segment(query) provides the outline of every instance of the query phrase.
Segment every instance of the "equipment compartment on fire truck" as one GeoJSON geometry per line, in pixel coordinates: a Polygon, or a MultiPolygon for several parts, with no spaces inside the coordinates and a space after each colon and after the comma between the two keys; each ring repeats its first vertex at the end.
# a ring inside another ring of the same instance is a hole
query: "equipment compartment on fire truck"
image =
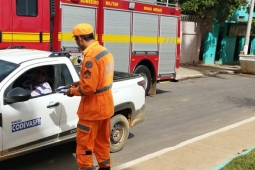
{"type": "Polygon", "coordinates": [[[86,22],[92,25],[95,29],[95,33],[96,39],[110,51],[115,56],[115,70],[120,71],[141,74],[146,81],[146,93],[155,94],[156,90],[156,83],[159,81],[168,81],[171,79],[175,79],[176,73],[175,69],[179,67],[180,45],[180,9],[177,7],[171,7],[139,2],[135,2],[120,0],[23,0],[7,0],[9,1],[0,0],[0,31],[0,50],[12,46],[23,46],[27,48],[52,51],[69,51],[74,57],[82,55],[72,37],[72,27],[81,22],[86,22]]]}

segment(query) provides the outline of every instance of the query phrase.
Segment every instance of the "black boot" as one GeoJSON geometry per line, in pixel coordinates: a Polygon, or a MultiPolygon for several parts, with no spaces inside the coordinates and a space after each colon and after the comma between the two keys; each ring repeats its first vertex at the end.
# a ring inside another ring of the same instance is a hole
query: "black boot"
{"type": "Polygon", "coordinates": [[[100,168],[97,170],[110,170],[110,167],[106,167],[108,168],[100,168]]]}

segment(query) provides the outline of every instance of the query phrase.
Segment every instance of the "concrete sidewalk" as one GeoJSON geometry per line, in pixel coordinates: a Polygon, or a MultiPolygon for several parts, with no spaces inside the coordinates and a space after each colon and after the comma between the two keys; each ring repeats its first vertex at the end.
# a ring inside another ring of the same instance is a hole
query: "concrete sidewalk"
{"type": "Polygon", "coordinates": [[[183,80],[193,78],[197,78],[205,76],[215,76],[219,74],[236,74],[241,73],[241,70],[240,65],[209,65],[201,64],[196,66],[190,65],[185,65],[181,66],[177,69],[176,70],[177,74],[176,79],[180,81],[183,80]]]}
{"type": "Polygon", "coordinates": [[[227,127],[220,129],[184,142],[176,146],[159,151],[122,165],[111,168],[114,170],[212,170],[216,170],[223,166],[225,162],[237,156],[244,151],[251,148],[255,147],[255,137],[254,133],[255,125],[255,117],[249,119],[227,127]]]}

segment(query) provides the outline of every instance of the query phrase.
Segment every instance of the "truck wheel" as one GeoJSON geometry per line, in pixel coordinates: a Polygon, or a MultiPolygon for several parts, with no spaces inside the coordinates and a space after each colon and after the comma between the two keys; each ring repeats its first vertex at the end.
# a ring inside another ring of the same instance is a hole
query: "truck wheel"
{"type": "Polygon", "coordinates": [[[145,93],[147,96],[151,86],[151,73],[149,69],[145,66],[143,65],[141,65],[137,67],[134,71],[135,74],[141,74],[139,75],[143,76],[144,79],[146,84],[145,87],[145,93]]]}
{"type": "Polygon", "coordinates": [[[127,118],[124,116],[119,114],[111,118],[111,126],[110,143],[110,150],[112,153],[120,151],[124,146],[128,138],[129,134],[129,124],[127,118]]]}

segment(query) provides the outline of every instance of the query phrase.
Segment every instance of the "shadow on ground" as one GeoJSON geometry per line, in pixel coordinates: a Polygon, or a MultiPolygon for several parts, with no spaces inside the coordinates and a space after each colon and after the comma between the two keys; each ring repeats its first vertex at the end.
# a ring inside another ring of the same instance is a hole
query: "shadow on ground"
{"type": "MultiPolygon", "coordinates": [[[[167,91],[159,89],[156,89],[156,95],[167,93],[173,93],[171,91],[167,91]]],[[[155,95],[148,95],[145,97],[153,97],[155,95]]]]}
{"type": "Polygon", "coordinates": [[[255,100],[250,98],[245,98],[247,97],[243,98],[237,97],[228,96],[227,95],[226,100],[231,102],[237,106],[240,107],[247,107],[252,108],[250,107],[255,107],[254,102],[255,104],[255,100]]]}
{"type": "Polygon", "coordinates": [[[76,160],[73,154],[76,150],[76,142],[72,141],[74,142],[69,142],[59,145],[40,150],[30,153],[23,155],[7,160],[0,162],[0,169],[3,170],[43,170],[48,169],[46,170],[63,169],[72,169],[76,168],[77,170],[77,165],[76,160]]]}
{"type": "Polygon", "coordinates": [[[157,89],[156,91],[156,95],[157,94],[169,93],[170,92],[171,94],[171,91],[167,91],[159,89],[157,89]]]}
{"type": "Polygon", "coordinates": [[[128,140],[129,139],[130,139],[134,137],[134,134],[129,132],[128,140]]]}
{"type": "Polygon", "coordinates": [[[254,74],[236,74],[239,76],[250,78],[254,78],[255,76],[254,74]]]}

